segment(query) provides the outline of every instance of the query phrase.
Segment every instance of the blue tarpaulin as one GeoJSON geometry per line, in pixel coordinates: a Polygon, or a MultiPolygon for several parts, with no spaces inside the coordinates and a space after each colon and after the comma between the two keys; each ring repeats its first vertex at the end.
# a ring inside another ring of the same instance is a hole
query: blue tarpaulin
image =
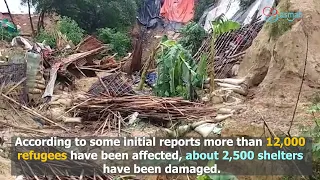
{"type": "Polygon", "coordinates": [[[142,7],[139,10],[139,15],[137,18],[140,23],[148,28],[151,28],[157,26],[158,23],[161,22],[160,13],[161,4],[161,0],[144,0],[142,7]]]}
{"type": "Polygon", "coordinates": [[[156,72],[150,72],[152,73],[148,73],[146,79],[146,83],[147,83],[152,86],[156,83],[157,76],[156,72]]]}

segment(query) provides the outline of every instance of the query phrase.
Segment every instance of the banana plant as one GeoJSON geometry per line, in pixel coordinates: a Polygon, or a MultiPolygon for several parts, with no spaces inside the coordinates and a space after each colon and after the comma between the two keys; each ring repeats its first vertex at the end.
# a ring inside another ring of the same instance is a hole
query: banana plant
{"type": "Polygon", "coordinates": [[[153,89],[157,96],[168,97],[180,96],[181,97],[192,100],[194,96],[193,92],[195,87],[201,86],[206,76],[203,70],[205,66],[201,65],[206,61],[205,57],[203,57],[199,66],[197,65],[190,52],[184,48],[181,44],[173,40],[168,40],[165,36],[161,43],[156,57],[157,61],[157,73],[158,75],[156,85],[153,89]]]}
{"type": "Polygon", "coordinates": [[[213,21],[211,23],[212,32],[211,47],[211,56],[209,61],[210,77],[210,95],[215,89],[214,79],[215,77],[214,67],[215,51],[215,44],[217,37],[223,34],[231,31],[236,30],[240,28],[240,24],[236,22],[232,21],[226,19],[224,15],[222,15],[218,17],[213,21]]]}

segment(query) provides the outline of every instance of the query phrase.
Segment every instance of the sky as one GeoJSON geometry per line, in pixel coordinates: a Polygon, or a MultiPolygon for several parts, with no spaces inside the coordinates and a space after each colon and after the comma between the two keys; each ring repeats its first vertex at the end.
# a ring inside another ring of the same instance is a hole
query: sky
{"type": "MultiPolygon", "coordinates": [[[[28,13],[28,7],[26,6],[22,6],[21,4],[21,0],[7,0],[8,5],[10,10],[12,14],[21,14],[28,13]]],[[[0,12],[8,12],[6,6],[4,2],[4,0],[0,0],[0,12]]],[[[32,13],[35,11],[33,7],[31,10],[31,14],[32,13]]]]}

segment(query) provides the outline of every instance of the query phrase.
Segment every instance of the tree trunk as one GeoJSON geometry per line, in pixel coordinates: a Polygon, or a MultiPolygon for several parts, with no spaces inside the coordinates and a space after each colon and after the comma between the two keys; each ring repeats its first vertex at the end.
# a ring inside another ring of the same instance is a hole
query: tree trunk
{"type": "Polygon", "coordinates": [[[40,22],[42,10],[41,13],[39,15],[37,25],[37,35],[40,31],[41,29],[40,26],[40,22]]]}
{"type": "Polygon", "coordinates": [[[46,11],[45,9],[41,15],[41,24],[40,25],[43,30],[44,28],[44,20],[46,11]]]}
{"type": "Polygon", "coordinates": [[[42,26],[42,19],[44,15],[45,10],[41,10],[41,11],[38,18],[37,28],[37,32],[39,33],[43,27],[42,26]]]}
{"type": "Polygon", "coordinates": [[[17,27],[15,23],[14,22],[13,18],[8,5],[6,0],[4,0],[5,3],[10,17],[12,22],[15,26],[16,27],[17,27]]]}
{"type": "Polygon", "coordinates": [[[28,10],[30,22],[32,31],[32,37],[35,37],[35,29],[34,28],[32,19],[31,14],[30,0],[27,1],[28,5],[28,10]]]}

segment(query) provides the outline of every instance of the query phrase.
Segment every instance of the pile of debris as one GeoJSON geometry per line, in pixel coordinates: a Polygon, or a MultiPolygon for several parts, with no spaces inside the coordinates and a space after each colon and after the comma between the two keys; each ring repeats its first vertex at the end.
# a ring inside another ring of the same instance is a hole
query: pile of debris
{"type": "Polygon", "coordinates": [[[168,120],[194,120],[201,119],[204,117],[216,117],[216,109],[212,107],[207,107],[202,104],[197,103],[184,100],[181,98],[164,98],[149,96],[143,96],[139,95],[137,96],[111,97],[105,97],[93,98],[89,100],[85,99],[81,100],[79,99],[76,105],[80,116],[86,121],[98,121],[102,119],[106,119],[109,113],[118,112],[123,116],[128,116],[132,114],[137,112],[139,114],[139,118],[143,119],[154,120],[161,120],[159,121],[168,120]]]}
{"type": "MultiPolygon", "coordinates": [[[[2,73],[8,78],[12,73],[17,75],[15,67],[26,67],[21,72],[27,71],[27,73],[23,75],[19,75],[19,79],[15,78],[14,82],[18,82],[27,77],[27,82],[32,80],[38,74],[44,77],[47,85],[45,89],[42,93],[42,97],[52,97],[55,85],[59,83],[66,87],[73,88],[75,79],[83,77],[92,77],[96,76],[96,72],[112,72],[120,69],[121,62],[116,62],[113,56],[102,55],[108,51],[108,47],[104,45],[94,37],[90,36],[84,39],[78,46],[73,49],[69,46],[61,50],[53,51],[50,47],[40,43],[36,43],[32,44],[29,40],[18,36],[12,40],[11,46],[18,46],[23,48],[27,51],[25,56],[21,56],[18,63],[12,61],[14,57],[8,57],[8,62],[4,62],[1,66],[6,71],[2,73]],[[101,55],[104,57],[99,59],[97,55],[101,55]]],[[[36,82],[26,88],[30,90],[40,83],[36,82]]],[[[1,84],[6,85],[7,83],[4,79],[0,79],[1,84]]]]}

